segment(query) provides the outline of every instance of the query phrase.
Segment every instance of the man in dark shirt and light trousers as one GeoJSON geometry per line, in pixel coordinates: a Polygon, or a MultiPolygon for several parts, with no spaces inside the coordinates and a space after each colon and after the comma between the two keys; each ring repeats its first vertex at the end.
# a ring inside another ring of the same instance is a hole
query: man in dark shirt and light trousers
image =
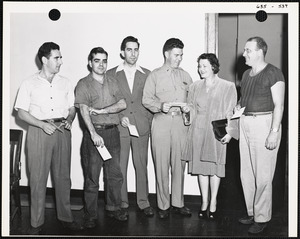
{"type": "Polygon", "coordinates": [[[239,219],[239,223],[252,225],[247,232],[255,234],[263,232],[272,216],[272,182],[276,166],[277,156],[281,138],[281,122],[284,109],[284,102],[285,84],[282,72],[276,67],[265,61],[265,56],[267,52],[267,43],[260,37],[253,37],[248,39],[245,46],[243,55],[247,63],[251,68],[244,72],[241,83],[241,98],[237,108],[246,107],[245,112],[240,119],[240,140],[241,180],[243,188],[248,216],[239,219]]]}
{"type": "Polygon", "coordinates": [[[120,221],[127,221],[127,216],[120,210],[121,202],[121,187],[123,182],[123,178],[120,167],[120,137],[118,128],[119,120],[118,113],[126,108],[126,103],[116,81],[105,74],[107,67],[108,54],[102,47],[97,47],[92,49],[88,57],[88,62],[91,73],[87,76],[79,81],[76,87],[75,94],[75,106],[79,108],[86,127],[83,134],[82,151],[82,161],[84,177],[85,226],[87,228],[95,228],[97,223],[99,179],[101,168],[104,167],[104,179],[105,207],[107,215],[120,221]],[[113,158],[104,161],[100,155],[96,147],[103,147],[105,145],[113,158]]]}

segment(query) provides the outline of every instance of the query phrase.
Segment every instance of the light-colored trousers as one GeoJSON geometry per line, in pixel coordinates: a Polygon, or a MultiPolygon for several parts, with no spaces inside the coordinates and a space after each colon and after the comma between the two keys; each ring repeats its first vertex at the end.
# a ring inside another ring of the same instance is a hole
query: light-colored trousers
{"type": "Polygon", "coordinates": [[[148,184],[148,173],[147,169],[148,157],[148,152],[149,134],[138,137],[138,138],[133,136],[123,137],[120,138],[121,145],[120,162],[121,171],[123,175],[123,182],[121,190],[121,195],[122,201],[121,208],[128,208],[129,204],[128,197],[127,175],[129,156],[130,146],[132,150],[132,158],[136,176],[136,188],[137,204],[140,209],[144,209],[150,206],[148,198],[149,193],[148,184]]]}
{"type": "Polygon", "coordinates": [[[183,194],[184,186],[184,174],[186,162],[181,160],[182,152],[188,128],[184,126],[182,116],[180,115],[175,116],[158,113],[154,117],[152,124],[152,150],[156,174],[156,188],[158,209],[165,210],[169,208],[171,204],[176,207],[184,207],[184,198],[183,194]],[[169,180],[169,173],[171,167],[171,203],[170,203],[169,180]]]}
{"type": "Polygon", "coordinates": [[[71,210],[70,199],[71,181],[70,176],[71,154],[71,131],[62,128],[63,132],[62,134],[57,129],[53,135],[48,135],[41,129],[33,126],[29,126],[27,137],[28,163],[29,175],[29,181],[31,193],[31,225],[35,228],[44,224],[45,210],[45,203],[47,182],[49,173],[51,168],[51,174],[55,190],[56,204],[57,216],[60,221],[72,222],[73,218],[71,210]]]}
{"type": "Polygon", "coordinates": [[[277,155],[281,137],[281,126],[278,133],[279,135],[278,145],[274,150],[270,150],[265,147],[265,142],[270,132],[272,121],[272,114],[267,115],[249,116],[241,116],[240,121],[240,150],[241,170],[240,174],[247,210],[249,216],[254,216],[254,222],[267,222],[271,220],[272,214],[272,183],[276,165],[277,155]]]}

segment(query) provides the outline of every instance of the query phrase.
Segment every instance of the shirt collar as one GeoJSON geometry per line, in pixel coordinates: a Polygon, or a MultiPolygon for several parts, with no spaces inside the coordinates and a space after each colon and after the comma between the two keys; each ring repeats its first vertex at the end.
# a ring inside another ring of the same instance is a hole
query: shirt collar
{"type": "MultiPolygon", "coordinates": [[[[123,62],[117,67],[116,72],[124,70],[124,62],[123,62]]],[[[136,69],[137,70],[141,72],[141,73],[145,74],[145,73],[142,69],[137,63],[135,67],[136,69]]]]}
{"type": "Polygon", "coordinates": [[[107,76],[105,72],[104,77],[103,83],[100,83],[100,82],[93,78],[92,73],[90,73],[88,77],[89,77],[90,81],[91,80],[97,81],[99,84],[103,85],[107,80],[107,76]]]}
{"type": "Polygon", "coordinates": [[[166,72],[170,73],[174,71],[175,72],[181,71],[183,69],[181,67],[175,68],[170,67],[168,64],[164,64],[162,67],[166,72]]]}

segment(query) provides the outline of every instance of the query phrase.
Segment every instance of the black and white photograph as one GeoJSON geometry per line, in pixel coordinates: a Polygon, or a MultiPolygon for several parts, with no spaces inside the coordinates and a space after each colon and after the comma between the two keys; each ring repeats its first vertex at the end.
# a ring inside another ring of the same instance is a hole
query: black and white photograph
{"type": "Polygon", "coordinates": [[[299,2],[81,2],[3,1],[2,88],[2,237],[204,237],[298,237],[298,214],[299,34],[299,2]]]}

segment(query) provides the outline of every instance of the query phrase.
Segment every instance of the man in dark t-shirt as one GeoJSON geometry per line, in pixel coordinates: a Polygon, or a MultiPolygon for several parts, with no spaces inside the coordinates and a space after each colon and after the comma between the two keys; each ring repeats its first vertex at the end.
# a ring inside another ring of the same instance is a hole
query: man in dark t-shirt
{"type": "Polygon", "coordinates": [[[127,221],[127,216],[120,210],[121,202],[121,188],[123,181],[123,177],[120,167],[120,137],[118,128],[119,120],[118,113],[126,108],[126,103],[116,81],[105,74],[107,67],[107,62],[108,54],[102,47],[96,47],[91,50],[88,59],[90,74],[78,82],[75,91],[75,106],[79,108],[86,127],[83,134],[82,150],[82,162],[84,177],[85,226],[87,228],[95,228],[97,223],[99,179],[101,168],[104,167],[105,208],[107,215],[120,221],[127,221]],[[101,157],[97,149],[105,146],[113,158],[107,160],[101,157]]]}
{"type": "Polygon", "coordinates": [[[241,178],[247,210],[248,216],[239,219],[239,223],[252,225],[247,232],[255,234],[263,232],[272,216],[272,183],[276,165],[278,151],[281,138],[281,124],[284,107],[285,82],[281,70],[269,63],[265,62],[265,57],[267,50],[267,43],[260,37],[251,37],[246,43],[243,55],[247,63],[251,68],[244,72],[241,83],[241,98],[237,108],[245,107],[245,112],[240,119],[240,147],[241,169],[241,178]]]}

